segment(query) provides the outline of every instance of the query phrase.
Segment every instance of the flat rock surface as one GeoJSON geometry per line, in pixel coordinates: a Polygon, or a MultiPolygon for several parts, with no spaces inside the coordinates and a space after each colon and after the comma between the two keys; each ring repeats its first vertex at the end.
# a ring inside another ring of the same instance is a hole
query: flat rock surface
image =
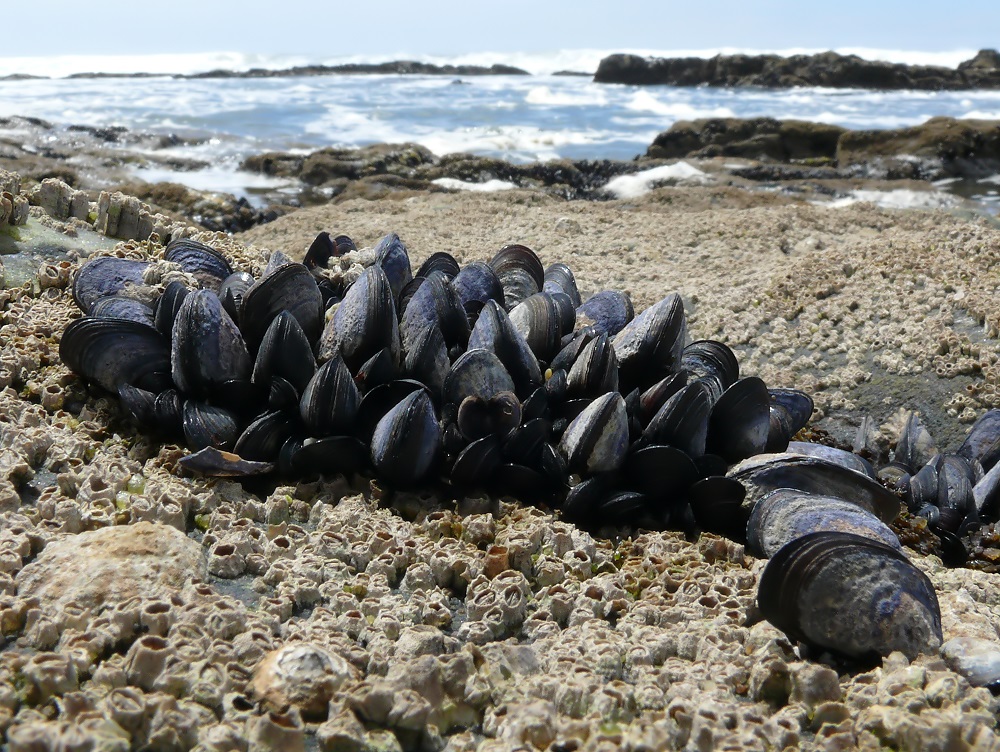
{"type": "Polygon", "coordinates": [[[28,597],[38,597],[46,608],[58,610],[70,603],[99,611],[138,597],[166,597],[205,574],[204,556],[200,545],[169,525],[140,522],[130,526],[102,528],[55,540],[30,564],[20,571],[16,579],[19,594],[28,597]]]}

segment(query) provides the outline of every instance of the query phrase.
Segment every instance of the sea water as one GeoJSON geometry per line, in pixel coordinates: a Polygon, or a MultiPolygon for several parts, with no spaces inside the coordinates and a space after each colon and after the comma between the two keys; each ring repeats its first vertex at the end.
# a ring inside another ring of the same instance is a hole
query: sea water
{"type": "MultiPolygon", "coordinates": [[[[566,50],[546,55],[482,53],[448,59],[400,54],[384,59],[418,59],[439,64],[513,64],[530,71],[530,76],[340,75],[268,78],[176,78],[168,74],[185,74],[214,69],[283,68],[314,63],[381,62],[348,58],[326,60],[225,54],[26,58],[0,58],[0,76],[15,74],[47,75],[53,78],[0,81],[0,117],[15,115],[38,117],[61,125],[124,126],[130,130],[195,138],[197,143],[161,149],[157,153],[206,161],[213,166],[196,172],[136,171],[145,180],[173,179],[195,187],[238,193],[268,184],[268,179],[237,171],[243,157],[265,151],[308,151],[329,146],[352,147],[381,142],[416,142],[436,153],[467,152],[519,162],[558,159],[630,159],[644,152],[655,136],[679,120],[712,117],[770,117],[831,123],[854,129],[895,128],[918,124],[936,115],[1000,120],[1000,91],[881,91],[817,88],[784,89],[636,86],[593,83],[590,76],[552,75],[562,69],[592,74],[601,58],[614,50],[566,50]],[[65,78],[80,72],[165,74],[146,78],[65,78]]],[[[845,49],[871,59],[952,66],[973,56],[973,49],[942,53],[845,49]]],[[[706,56],[727,50],[640,51],[661,56],[706,56]]],[[[988,201],[997,197],[996,179],[973,191],[988,201]]],[[[781,55],[817,50],[781,50],[781,55]]]]}

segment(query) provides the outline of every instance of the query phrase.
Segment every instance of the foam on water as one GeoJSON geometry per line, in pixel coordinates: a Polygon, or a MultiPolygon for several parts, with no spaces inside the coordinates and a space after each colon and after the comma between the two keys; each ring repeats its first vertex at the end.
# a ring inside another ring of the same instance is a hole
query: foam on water
{"type": "Polygon", "coordinates": [[[620,199],[627,199],[636,198],[643,195],[659,185],[670,183],[701,183],[707,178],[706,173],[683,161],[674,164],[661,166],[629,175],[622,175],[612,179],[604,187],[604,191],[620,199]]]}
{"type": "Polygon", "coordinates": [[[861,202],[869,202],[884,208],[897,209],[930,209],[953,208],[959,205],[960,201],[956,196],[940,191],[922,191],[906,189],[894,189],[889,191],[866,190],[854,190],[848,196],[830,201],[819,201],[814,203],[832,208],[842,208],[861,202]]]}
{"type": "Polygon", "coordinates": [[[493,179],[480,183],[474,183],[453,178],[444,177],[433,180],[432,183],[448,189],[478,192],[493,192],[513,189],[517,187],[514,183],[497,179],[493,179]]]}

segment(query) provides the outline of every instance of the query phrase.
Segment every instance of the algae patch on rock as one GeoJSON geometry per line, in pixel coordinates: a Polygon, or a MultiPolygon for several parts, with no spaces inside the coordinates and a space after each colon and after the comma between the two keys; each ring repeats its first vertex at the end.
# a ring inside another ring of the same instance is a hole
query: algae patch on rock
{"type": "Polygon", "coordinates": [[[128,526],[104,528],[61,539],[48,544],[36,560],[24,568],[17,576],[18,593],[26,597],[37,596],[48,608],[60,609],[70,602],[86,608],[99,609],[137,596],[152,597],[167,590],[179,589],[196,577],[205,577],[205,564],[200,545],[173,527],[143,522],[128,526]]]}

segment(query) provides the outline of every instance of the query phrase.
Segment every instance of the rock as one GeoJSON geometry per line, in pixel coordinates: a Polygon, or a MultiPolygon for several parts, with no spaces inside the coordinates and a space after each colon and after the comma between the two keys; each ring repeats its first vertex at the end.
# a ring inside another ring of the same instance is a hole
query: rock
{"type": "MultiPolygon", "coordinates": [[[[0,169],[0,230],[6,227],[15,227],[24,224],[28,219],[29,202],[20,192],[20,176],[16,173],[0,169]]],[[[0,288],[2,288],[2,280],[0,280],[0,288]]]]}
{"type": "Polygon", "coordinates": [[[718,55],[709,59],[699,58],[649,58],[628,54],[615,54],[602,59],[594,76],[594,82],[647,85],[708,86],[763,86],[777,88],[804,86],[821,86],[838,88],[948,90],[1000,87],[1000,71],[993,64],[992,51],[983,51],[972,60],[957,69],[935,66],[912,65],[866,60],[854,55],[842,55],[832,52],[784,57],[776,55],[718,55]]]}
{"type": "Polygon", "coordinates": [[[1000,69],[1000,52],[994,49],[982,49],[971,59],[963,62],[958,65],[958,70],[995,70],[1000,69]]]}
{"type": "MultiPolygon", "coordinates": [[[[267,69],[255,68],[245,71],[237,71],[221,69],[175,77],[180,78],[271,78],[295,76],[311,76],[348,74],[452,75],[465,76],[494,75],[529,75],[527,71],[513,66],[497,64],[491,66],[463,65],[438,65],[414,61],[399,60],[373,64],[346,64],[331,66],[319,65],[297,66],[285,69],[267,69]]],[[[100,74],[78,74],[72,77],[95,77],[100,74]]],[[[134,74],[124,74],[127,77],[134,74]]]]}
{"type": "Polygon", "coordinates": [[[958,637],[947,641],[941,647],[941,654],[952,669],[966,678],[975,687],[986,686],[992,689],[1000,686],[1000,642],[971,637],[958,637]]]}
{"type": "Polygon", "coordinates": [[[935,179],[952,176],[983,177],[995,174],[1000,168],[1000,122],[983,120],[960,120],[948,117],[935,117],[920,125],[908,128],[889,130],[845,131],[837,145],[837,162],[840,167],[863,166],[868,174],[875,177],[935,179]]]}
{"type": "Polygon", "coordinates": [[[77,607],[101,609],[141,596],[149,598],[161,593],[166,597],[194,579],[206,576],[201,546],[171,526],[142,522],[125,527],[109,527],[65,537],[48,544],[38,557],[19,572],[15,580],[21,597],[38,597],[48,609],[59,610],[72,601],[77,607]]]}
{"type": "Polygon", "coordinates": [[[833,125],[792,120],[781,121],[771,118],[740,119],[736,118],[714,118],[677,122],[668,130],[658,135],[647,151],[646,156],[652,158],[716,157],[721,156],[755,159],[769,159],[784,162],[799,160],[833,160],[836,156],[838,142],[846,129],[833,125]]]}

